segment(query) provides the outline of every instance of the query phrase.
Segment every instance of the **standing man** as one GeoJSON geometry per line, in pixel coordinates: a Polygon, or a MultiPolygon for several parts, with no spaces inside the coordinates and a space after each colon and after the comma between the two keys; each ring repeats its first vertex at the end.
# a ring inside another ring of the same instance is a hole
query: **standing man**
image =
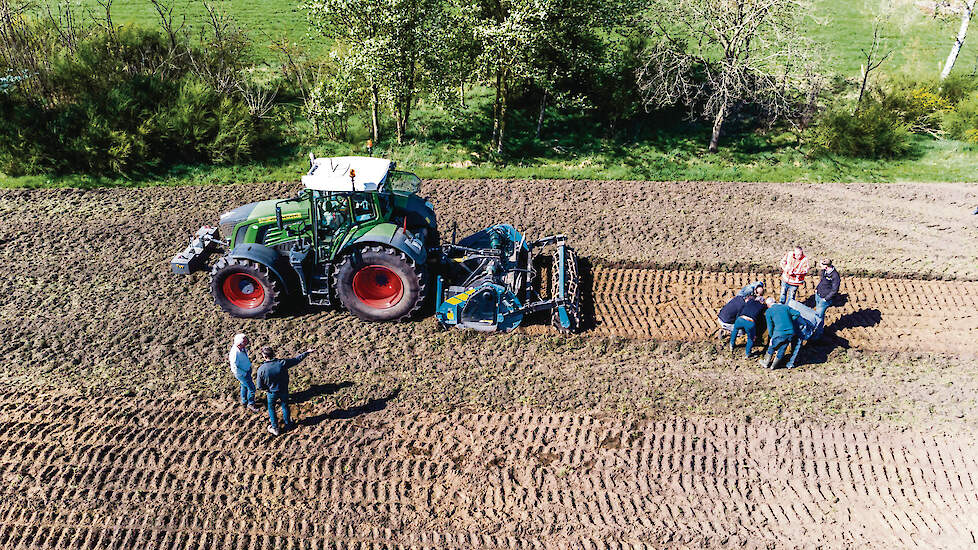
{"type": "Polygon", "coordinates": [[[239,333],[234,336],[232,345],[229,351],[228,359],[231,371],[240,384],[240,401],[243,406],[254,412],[260,412],[254,402],[256,389],[252,377],[252,364],[248,356],[248,350],[249,340],[245,334],[239,333]]]}
{"type": "Polygon", "coordinates": [[[756,338],[756,327],[763,315],[767,307],[774,304],[773,298],[768,298],[766,304],[762,297],[755,297],[752,299],[748,299],[734,323],[731,333],[729,348],[733,355],[736,339],[740,332],[743,331],[746,337],[746,342],[745,357],[749,358],[756,338]]]}
{"type": "Polygon", "coordinates": [[[774,304],[769,306],[765,315],[768,334],[770,339],[767,351],[760,361],[760,365],[765,368],[773,368],[784,356],[789,345],[793,345],[793,351],[786,366],[789,369],[793,368],[800,346],[800,342],[795,322],[801,316],[797,311],[783,304],[774,304]],[[776,351],[778,356],[771,362],[776,351]]]}
{"type": "Polygon", "coordinates": [[[800,246],[796,246],[794,249],[786,253],[780,262],[780,266],[782,270],[782,282],[781,291],[778,302],[782,304],[794,298],[799,287],[804,284],[805,278],[809,270],[809,261],[800,246]]]}
{"type": "Polygon", "coordinates": [[[314,350],[310,349],[291,359],[275,359],[274,349],[270,346],[265,346],[262,351],[265,362],[258,368],[258,386],[267,392],[267,405],[270,422],[269,432],[277,436],[281,433],[279,429],[274,408],[276,401],[280,401],[282,413],[283,429],[288,429],[292,426],[288,407],[289,383],[289,369],[297,365],[314,350]]]}
{"type": "Polygon", "coordinates": [[[831,259],[824,259],[819,263],[822,270],[821,278],[816,288],[815,297],[815,314],[820,323],[824,318],[825,312],[828,307],[832,305],[834,299],[840,289],[841,277],[834,267],[831,259]]]}

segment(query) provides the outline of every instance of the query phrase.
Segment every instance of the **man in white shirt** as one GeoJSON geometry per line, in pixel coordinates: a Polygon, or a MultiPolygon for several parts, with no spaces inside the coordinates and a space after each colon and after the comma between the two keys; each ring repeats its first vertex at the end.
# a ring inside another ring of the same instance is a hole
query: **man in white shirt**
{"type": "Polygon", "coordinates": [[[229,351],[228,360],[232,373],[240,384],[240,403],[253,412],[259,412],[260,410],[254,403],[256,389],[252,377],[252,365],[247,353],[248,351],[249,340],[245,334],[239,333],[234,336],[233,343],[229,351]]]}

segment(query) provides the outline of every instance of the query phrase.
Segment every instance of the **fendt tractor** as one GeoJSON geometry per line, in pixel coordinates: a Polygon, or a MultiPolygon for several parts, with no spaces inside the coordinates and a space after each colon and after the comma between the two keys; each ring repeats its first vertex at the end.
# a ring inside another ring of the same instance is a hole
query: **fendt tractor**
{"type": "Polygon", "coordinates": [[[417,316],[433,288],[435,317],[440,326],[467,328],[483,331],[507,331],[517,327],[528,313],[550,310],[553,325],[565,333],[578,329],[580,300],[577,258],[562,234],[528,242],[512,225],[495,224],[456,242],[442,243],[432,203],[418,196],[421,180],[411,173],[396,170],[393,161],[371,157],[317,158],[310,154],[310,169],[302,179],[303,189],[293,198],[268,200],[240,206],[222,215],[216,227],[202,226],[186,249],[170,262],[174,273],[187,274],[207,268],[211,253],[224,252],[210,268],[210,291],[216,304],[233,317],[262,318],[277,312],[289,297],[297,297],[315,306],[343,307],[364,321],[396,321],[417,316]],[[543,252],[552,247],[553,262],[549,293],[545,298],[539,290],[543,252]]]}

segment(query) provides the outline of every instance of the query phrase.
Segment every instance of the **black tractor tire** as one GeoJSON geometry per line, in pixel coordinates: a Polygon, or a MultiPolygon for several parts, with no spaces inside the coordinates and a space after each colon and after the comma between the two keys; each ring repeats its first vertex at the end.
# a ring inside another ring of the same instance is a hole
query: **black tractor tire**
{"type": "Polygon", "coordinates": [[[265,265],[249,260],[224,256],[218,260],[211,269],[210,278],[210,290],[215,303],[224,311],[234,317],[243,318],[265,318],[277,311],[285,294],[281,282],[265,265]]]}
{"type": "MultiPolygon", "coordinates": [[[[580,322],[580,314],[581,294],[578,263],[576,252],[570,247],[565,247],[565,262],[567,267],[564,282],[566,295],[568,303],[566,307],[571,326],[567,329],[560,324],[558,309],[554,308],[551,313],[553,326],[563,333],[572,333],[578,330],[580,322]]],[[[553,266],[551,274],[551,299],[556,299],[560,292],[559,279],[558,254],[554,251],[553,260],[553,266]]]]}
{"type": "Polygon", "coordinates": [[[427,274],[424,265],[418,265],[404,253],[388,247],[371,245],[357,250],[342,257],[334,272],[334,290],[343,307],[364,321],[375,322],[397,321],[409,319],[421,308],[427,294],[427,274]]]}

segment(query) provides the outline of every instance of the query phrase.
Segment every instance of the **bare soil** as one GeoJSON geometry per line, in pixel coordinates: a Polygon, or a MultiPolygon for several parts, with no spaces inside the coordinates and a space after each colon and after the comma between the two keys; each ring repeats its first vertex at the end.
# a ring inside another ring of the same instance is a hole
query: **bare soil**
{"type": "Polygon", "coordinates": [[[504,414],[458,412],[439,414],[379,404],[363,414],[354,410],[316,409],[300,419],[299,428],[276,439],[261,432],[263,420],[228,401],[106,399],[83,403],[61,403],[9,394],[0,396],[0,548],[250,548],[349,549],[382,548],[471,549],[590,548],[615,549],[729,547],[770,548],[960,548],[973,547],[978,530],[978,449],[972,441],[914,432],[854,431],[821,425],[672,418],[655,421],[574,414],[551,415],[525,410],[504,414]]]}
{"type": "Polygon", "coordinates": [[[491,222],[512,221],[532,237],[563,231],[589,263],[588,333],[567,338],[538,325],[504,336],[437,331],[431,318],[403,324],[365,325],[340,312],[298,309],[268,321],[240,321],[222,315],[207,294],[206,274],[174,277],[167,264],[193,231],[239,203],[289,194],[295,184],[232,185],[227,187],[80,191],[0,191],[0,285],[6,296],[0,307],[0,548],[290,548],[602,548],[734,546],[759,547],[966,547],[973,543],[978,515],[974,434],[978,432],[978,361],[973,354],[978,325],[978,231],[970,214],[978,197],[978,185],[778,185],[480,181],[425,183],[447,233],[455,220],[461,235],[491,222]],[[802,351],[799,370],[769,372],[709,341],[716,310],[736,289],[758,276],[774,283],[770,271],[786,247],[801,240],[817,257],[832,256],[843,272],[845,304],[829,310],[827,337],[802,351]],[[236,386],[224,362],[231,335],[239,330],[286,353],[316,346],[321,351],[295,370],[292,387],[299,428],[279,440],[265,437],[261,418],[231,405],[236,386]]]}

